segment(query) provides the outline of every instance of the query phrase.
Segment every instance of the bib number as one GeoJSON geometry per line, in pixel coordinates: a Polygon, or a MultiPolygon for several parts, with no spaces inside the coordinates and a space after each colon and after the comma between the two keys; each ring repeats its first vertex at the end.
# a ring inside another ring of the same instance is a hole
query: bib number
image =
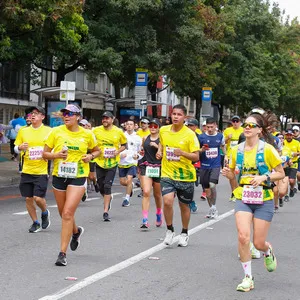
{"type": "Polygon", "coordinates": [[[115,156],[115,150],[117,149],[113,148],[104,148],[104,158],[114,158],[115,156]]]}
{"type": "Polygon", "coordinates": [[[32,160],[38,160],[42,159],[43,149],[43,147],[39,146],[37,147],[30,147],[29,150],[29,159],[32,160]]]}
{"type": "Polygon", "coordinates": [[[156,167],[148,166],[146,167],[146,171],[145,175],[148,177],[153,178],[158,178],[160,175],[160,167],[156,167]]]}
{"type": "Polygon", "coordinates": [[[58,171],[58,175],[59,177],[70,178],[76,178],[77,176],[77,172],[78,166],[76,162],[60,162],[59,164],[58,171]]]}
{"type": "Polygon", "coordinates": [[[166,157],[168,161],[180,161],[180,156],[175,155],[174,152],[175,148],[167,147],[166,148],[166,157]]]}
{"type": "Polygon", "coordinates": [[[261,186],[256,187],[249,185],[245,185],[243,188],[242,199],[243,203],[248,204],[263,204],[263,187],[261,186]]]}
{"type": "Polygon", "coordinates": [[[212,159],[217,157],[218,155],[218,148],[210,148],[210,149],[205,151],[206,157],[212,159]]]}

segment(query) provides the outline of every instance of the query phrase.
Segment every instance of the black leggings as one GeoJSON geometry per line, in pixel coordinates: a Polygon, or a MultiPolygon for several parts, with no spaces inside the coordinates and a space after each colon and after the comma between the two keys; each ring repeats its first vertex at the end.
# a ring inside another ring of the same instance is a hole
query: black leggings
{"type": "Polygon", "coordinates": [[[97,181],[101,195],[111,195],[111,190],[114,179],[116,173],[117,167],[114,167],[109,169],[105,169],[100,167],[96,164],[96,171],[97,181]]]}

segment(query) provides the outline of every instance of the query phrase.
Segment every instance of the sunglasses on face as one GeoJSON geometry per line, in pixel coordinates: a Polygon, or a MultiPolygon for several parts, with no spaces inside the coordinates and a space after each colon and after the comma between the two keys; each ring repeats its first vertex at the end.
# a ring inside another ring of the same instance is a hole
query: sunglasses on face
{"type": "Polygon", "coordinates": [[[250,122],[251,123],[245,123],[241,126],[244,128],[248,127],[252,129],[253,128],[260,128],[260,126],[258,124],[250,122]]]}
{"type": "Polygon", "coordinates": [[[293,132],[298,132],[300,130],[295,130],[294,128],[293,132]]]}
{"type": "Polygon", "coordinates": [[[69,111],[64,111],[63,114],[64,117],[68,117],[66,116],[71,117],[75,115],[76,115],[76,113],[69,111]]]}
{"type": "Polygon", "coordinates": [[[238,123],[240,121],[236,119],[231,121],[233,122],[231,123],[238,123]]]}
{"type": "Polygon", "coordinates": [[[155,124],[150,124],[149,126],[150,130],[151,128],[155,128],[155,129],[159,128],[159,126],[155,124]]]}

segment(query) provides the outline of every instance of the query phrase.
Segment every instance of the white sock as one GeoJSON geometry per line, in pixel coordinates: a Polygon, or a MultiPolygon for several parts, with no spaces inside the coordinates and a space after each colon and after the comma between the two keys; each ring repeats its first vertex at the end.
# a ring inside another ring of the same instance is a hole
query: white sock
{"type": "Polygon", "coordinates": [[[247,261],[249,262],[241,262],[245,275],[246,276],[252,277],[251,261],[247,261]]]}
{"type": "Polygon", "coordinates": [[[268,249],[265,253],[264,251],[265,256],[269,256],[270,254],[270,247],[268,245],[268,249]]]}
{"type": "Polygon", "coordinates": [[[127,193],[125,197],[129,202],[130,197],[129,193],[128,195],[127,193]]]}

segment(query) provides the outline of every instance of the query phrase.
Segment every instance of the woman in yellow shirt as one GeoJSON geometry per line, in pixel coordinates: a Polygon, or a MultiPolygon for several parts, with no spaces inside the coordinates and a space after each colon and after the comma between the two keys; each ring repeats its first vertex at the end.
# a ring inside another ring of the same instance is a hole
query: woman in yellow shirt
{"type": "Polygon", "coordinates": [[[76,250],[80,243],[80,238],[84,231],[83,227],[76,225],[74,215],[85,191],[86,187],[87,178],[89,174],[89,162],[99,155],[100,151],[97,145],[95,137],[92,131],[80,127],[78,123],[80,118],[81,111],[78,106],[71,104],[61,110],[63,117],[64,125],[54,128],[46,140],[43,154],[43,158],[50,160],[54,160],[53,173],[52,171],[53,178],[52,183],[55,197],[60,215],[62,219],[61,248],[56,263],[57,266],[67,266],[66,251],[69,244],[72,251],[76,250]],[[90,153],[86,154],[89,149],[90,153]]]}
{"type": "Polygon", "coordinates": [[[274,212],[274,204],[271,183],[283,179],[285,175],[278,152],[270,144],[260,141],[261,134],[267,142],[269,138],[267,131],[267,123],[263,116],[259,114],[253,114],[248,117],[243,125],[246,141],[236,146],[232,150],[229,168],[225,167],[221,173],[230,180],[234,180],[236,175],[239,186],[234,190],[234,194],[237,200],[235,204],[235,216],[238,235],[238,247],[241,261],[245,276],[242,282],[237,287],[238,291],[247,292],[254,288],[254,284],[251,267],[251,255],[249,246],[251,233],[251,226],[253,223],[253,242],[256,249],[264,252],[264,260],[265,266],[269,272],[275,271],[277,263],[272,247],[266,240],[270,225],[274,212]]]}

